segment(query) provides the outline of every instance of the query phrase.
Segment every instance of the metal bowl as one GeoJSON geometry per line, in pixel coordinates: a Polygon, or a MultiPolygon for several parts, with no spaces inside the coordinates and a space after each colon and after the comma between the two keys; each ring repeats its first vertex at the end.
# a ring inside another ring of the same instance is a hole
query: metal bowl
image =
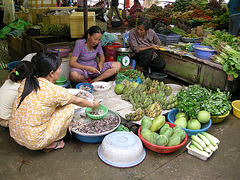
{"type": "Polygon", "coordinates": [[[130,48],[117,48],[117,52],[122,53],[128,53],[132,52],[130,48]]]}
{"type": "Polygon", "coordinates": [[[99,146],[98,151],[98,155],[101,160],[105,163],[113,167],[126,168],[135,166],[141,163],[144,159],[146,155],[145,149],[144,149],[141,141],[139,137],[133,133],[129,132],[121,131],[117,131],[107,135],[103,140],[102,144],[99,146]]]}
{"type": "MultiPolygon", "coordinates": [[[[79,132],[72,129],[72,127],[70,127],[70,129],[74,136],[79,140],[83,142],[90,143],[97,143],[102,141],[105,136],[106,135],[114,131],[119,125],[121,121],[121,119],[119,115],[114,112],[110,110],[109,110],[106,116],[111,115],[112,115],[116,116],[119,120],[118,125],[116,126],[112,129],[111,130],[96,134],[92,134],[79,132]]],[[[74,115],[73,119],[79,119],[80,115],[85,116],[86,116],[84,123],[89,123],[91,121],[96,121],[91,119],[85,114],[85,108],[79,108],[81,109],[76,109],[74,115]]]]}

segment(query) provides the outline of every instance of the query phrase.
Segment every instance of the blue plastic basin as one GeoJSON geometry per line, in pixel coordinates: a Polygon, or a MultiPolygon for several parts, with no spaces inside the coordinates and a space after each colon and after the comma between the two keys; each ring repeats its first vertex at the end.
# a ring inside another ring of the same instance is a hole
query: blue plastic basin
{"type": "Polygon", "coordinates": [[[88,83],[79,83],[76,85],[76,89],[79,89],[80,86],[92,88],[87,92],[92,92],[94,90],[94,86],[92,84],[88,83]]]}
{"type": "Polygon", "coordinates": [[[12,71],[15,67],[16,69],[17,64],[21,61],[16,61],[9,63],[7,66],[7,68],[11,70],[12,71]]]}
{"type": "Polygon", "coordinates": [[[199,58],[204,59],[210,60],[211,59],[210,57],[217,51],[215,50],[211,47],[210,46],[194,45],[193,48],[194,48],[195,56],[199,58]],[[210,50],[200,49],[198,48],[207,48],[210,50]]]}
{"type": "MultiPolygon", "coordinates": [[[[206,123],[201,123],[201,129],[197,130],[192,130],[184,128],[182,128],[187,134],[188,136],[195,135],[198,133],[203,132],[210,128],[212,124],[211,118],[210,121],[206,123]]],[[[173,109],[175,110],[170,111],[168,114],[167,118],[169,122],[174,124],[175,120],[175,118],[176,114],[180,111],[177,109],[173,109]]]]}

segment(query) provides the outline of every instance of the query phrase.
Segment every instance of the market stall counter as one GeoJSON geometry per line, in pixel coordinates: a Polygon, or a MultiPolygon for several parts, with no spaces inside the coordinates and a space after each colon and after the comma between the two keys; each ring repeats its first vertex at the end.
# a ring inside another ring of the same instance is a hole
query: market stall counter
{"type": "Polygon", "coordinates": [[[216,90],[218,88],[224,91],[228,91],[232,92],[236,90],[239,79],[234,79],[226,74],[223,70],[221,64],[218,64],[210,60],[201,59],[196,57],[191,53],[174,49],[168,48],[169,47],[164,47],[159,50],[162,57],[166,62],[166,66],[164,70],[167,74],[187,82],[193,84],[201,84],[202,86],[216,90]]]}

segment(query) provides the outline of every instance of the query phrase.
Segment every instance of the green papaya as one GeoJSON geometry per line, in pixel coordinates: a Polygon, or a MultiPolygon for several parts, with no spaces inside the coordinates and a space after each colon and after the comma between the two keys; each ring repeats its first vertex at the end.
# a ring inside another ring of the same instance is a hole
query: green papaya
{"type": "Polygon", "coordinates": [[[181,130],[182,128],[182,126],[180,125],[178,125],[173,128],[174,132],[178,130],[181,130]]]}
{"type": "Polygon", "coordinates": [[[166,146],[168,143],[168,138],[164,135],[159,135],[156,139],[156,144],[160,146],[166,146]]]}
{"type": "Polygon", "coordinates": [[[152,122],[152,125],[150,129],[152,132],[155,132],[159,130],[165,123],[165,116],[161,115],[160,115],[156,117],[155,117],[152,122]]]}
{"type": "Polygon", "coordinates": [[[181,138],[181,142],[184,140],[185,136],[185,131],[181,129],[178,130],[173,133],[173,136],[179,136],[181,138]]]}
{"type": "Polygon", "coordinates": [[[158,133],[154,132],[152,132],[153,136],[154,139],[153,144],[156,144],[156,140],[159,135],[158,133]]]}
{"type": "Polygon", "coordinates": [[[173,133],[173,129],[171,128],[167,128],[161,133],[160,134],[160,135],[164,135],[168,138],[170,138],[171,137],[173,133]]]}
{"type": "Polygon", "coordinates": [[[150,128],[152,125],[152,121],[150,117],[144,117],[142,120],[141,125],[141,129],[150,129],[150,128]]]}
{"type": "Polygon", "coordinates": [[[165,123],[160,130],[160,135],[166,128],[170,128],[169,124],[165,123]]]}
{"type": "Polygon", "coordinates": [[[153,133],[149,130],[148,129],[145,129],[141,130],[141,136],[147,141],[153,144],[156,144],[155,140],[154,142],[154,137],[153,133]]]}
{"type": "Polygon", "coordinates": [[[168,145],[166,146],[175,146],[180,144],[181,143],[181,139],[180,136],[171,136],[169,139],[168,145]]]}

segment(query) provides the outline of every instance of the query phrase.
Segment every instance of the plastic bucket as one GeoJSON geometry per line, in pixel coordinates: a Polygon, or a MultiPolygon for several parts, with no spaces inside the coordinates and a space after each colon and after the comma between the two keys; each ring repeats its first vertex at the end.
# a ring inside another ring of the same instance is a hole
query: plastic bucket
{"type": "Polygon", "coordinates": [[[106,61],[117,61],[117,56],[118,54],[117,49],[121,47],[121,44],[119,43],[115,43],[111,45],[106,45],[104,48],[105,55],[106,61]]]}
{"type": "Polygon", "coordinates": [[[236,100],[232,102],[233,112],[234,115],[238,118],[240,118],[240,100],[236,100]]]}

